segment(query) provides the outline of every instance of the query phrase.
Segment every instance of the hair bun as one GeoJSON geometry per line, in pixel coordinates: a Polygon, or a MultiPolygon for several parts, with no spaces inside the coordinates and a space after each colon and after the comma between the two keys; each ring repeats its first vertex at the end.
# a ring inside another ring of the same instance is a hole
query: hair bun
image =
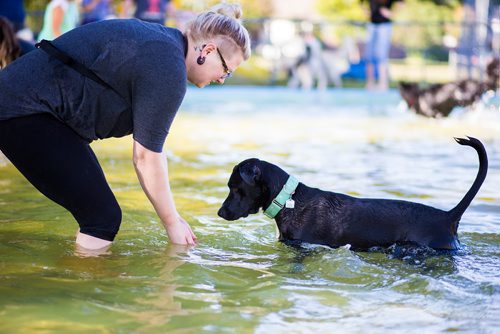
{"type": "Polygon", "coordinates": [[[223,15],[239,20],[243,15],[242,9],[240,5],[238,4],[221,3],[211,8],[211,11],[223,15]]]}

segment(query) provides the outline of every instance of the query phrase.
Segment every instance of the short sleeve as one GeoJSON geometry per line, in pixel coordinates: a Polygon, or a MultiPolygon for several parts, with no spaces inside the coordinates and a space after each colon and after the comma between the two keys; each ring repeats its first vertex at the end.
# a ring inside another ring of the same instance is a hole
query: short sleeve
{"type": "Polygon", "coordinates": [[[170,127],[186,93],[187,78],[183,51],[174,45],[163,42],[149,42],[139,51],[134,69],[137,73],[132,89],[133,137],[137,141],[149,150],[156,152],[161,152],[170,127]]]}

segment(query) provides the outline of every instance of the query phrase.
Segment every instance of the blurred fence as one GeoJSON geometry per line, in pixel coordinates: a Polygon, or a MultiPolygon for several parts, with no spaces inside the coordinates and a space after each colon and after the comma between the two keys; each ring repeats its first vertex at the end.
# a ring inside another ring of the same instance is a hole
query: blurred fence
{"type": "MultiPolygon", "coordinates": [[[[461,77],[472,77],[482,79],[488,61],[491,57],[500,55],[500,17],[497,21],[487,22],[437,22],[433,23],[411,22],[394,22],[393,27],[393,35],[390,56],[393,67],[399,64],[407,68],[406,75],[416,80],[431,81],[452,80],[461,77]],[[442,73],[433,73],[428,67],[435,68],[439,65],[442,73]]],[[[285,20],[263,19],[247,21],[246,25],[252,35],[256,53],[277,63],[276,67],[290,66],[303,50],[300,41],[302,32],[312,30],[323,46],[337,62],[349,62],[351,72],[343,75],[362,79],[365,72],[360,69],[356,70],[356,65],[362,62],[366,36],[366,23],[349,21],[336,22],[330,21],[311,22],[298,20],[285,20]]],[[[405,73],[399,75],[404,77],[405,73]]]]}
{"type": "MultiPolygon", "coordinates": [[[[447,81],[465,77],[482,79],[487,61],[493,56],[500,54],[500,18],[495,18],[489,22],[435,22],[431,23],[413,22],[394,22],[393,27],[392,47],[390,52],[391,64],[391,76],[393,80],[426,81],[430,82],[447,81]]],[[[325,54],[324,58],[335,75],[341,75],[345,78],[364,79],[364,73],[362,57],[366,38],[366,22],[346,21],[311,21],[263,18],[246,20],[245,24],[252,37],[254,53],[266,62],[270,83],[274,83],[295,64],[304,52],[303,32],[312,32],[321,44],[325,54]]],[[[27,13],[27,24],[36,35],[43,23],[43,11],[32,11],[27,13]]],[[[189,19],[191,15],[185,15],[184,20],[189,19]]]]}

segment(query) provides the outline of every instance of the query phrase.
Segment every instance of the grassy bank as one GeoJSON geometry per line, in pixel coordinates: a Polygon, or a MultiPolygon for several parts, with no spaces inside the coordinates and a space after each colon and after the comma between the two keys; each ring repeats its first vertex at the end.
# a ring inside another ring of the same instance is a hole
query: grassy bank
{"type": "MultiPolygon", "coordinates": [[[[445,62],[431,62],[420,59],[407,58],[403,60],[392,60],[389,67],[391,82],[391,87],[396,87],[399,81],[409,81],[429,83],[439,83],[451,81],[455,78],[455,74],[452,68],[445,62]]],[[[285,71],[279,72],[273,81],[271,74],[272,70],[272,64],[258,55],[253,55],[248,61],[242,64],[235,73],[233,78],[227,81],[227,85],[286,85],[287,80],[285,71]]],[[[343,82],[344,87],[351,88],[364,87],[364,80],[344,79],[343,82]]]]}

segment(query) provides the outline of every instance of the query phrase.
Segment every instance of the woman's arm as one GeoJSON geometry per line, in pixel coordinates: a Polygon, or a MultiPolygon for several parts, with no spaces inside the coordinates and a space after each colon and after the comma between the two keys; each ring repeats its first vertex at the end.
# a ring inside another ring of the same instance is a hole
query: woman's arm
{"type": "Polygon", "coordinates": [[[52,27],[53,33],[55,37],[59,37],[62,33],[61,28],[64,18],[64,10],[61,6],[57,6],[53,8],[52,17],[52,27]]]}
{"type": "Polygon", "coordinates": [[[162,153],[156,153],[144,147],[138,142],[134,140],[133,151],[133,160],[135,169],[141,185],[144,191],[162,222],[171,241],[176,244],[195,244],[196,237],[187,223],[178,213],[175,206],[169,183],[168,174],[168,169],[166,156],[162,153]]]}
{"type": "Polygon", "coordinates": [[[385,7],[381,7],[379,10],[382,15],[383,16],[388,19],[392,19],[393,15],[393,13],[389,8],[385,7]]]}
{"type": "Polygon", "coordinates": [[[385,17],[390,20],[394,19],[394,11],[396,11],[400,9],[403,5],[402,1],[396,1],[394,4],[394,9],[390,9],[386,7],[381,7],[380,9],[380,13],[385,17]]]}

